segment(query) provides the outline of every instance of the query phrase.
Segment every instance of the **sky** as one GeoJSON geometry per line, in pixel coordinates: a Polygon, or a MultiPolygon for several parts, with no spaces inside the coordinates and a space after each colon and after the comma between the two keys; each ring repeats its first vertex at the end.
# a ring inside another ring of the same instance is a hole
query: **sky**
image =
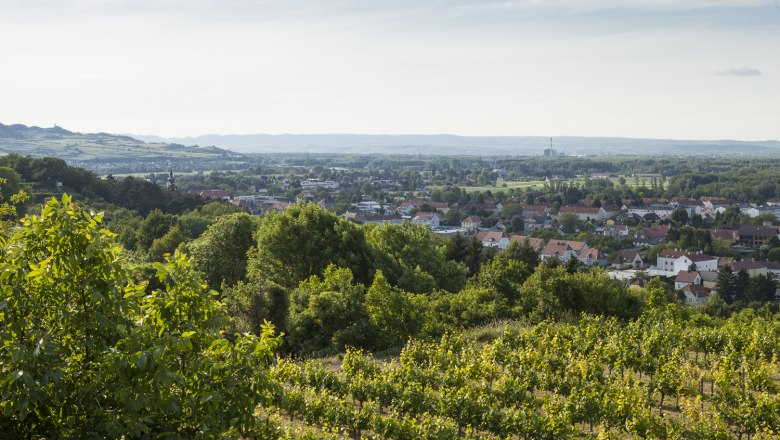
{"type": "Polygon", "coordinates": [[[50,127],[55,124],[74,131],[149,134],[172,137],[211,134],[293,133],[446,134],[485,136],[607,136],[649,138],[766,140],[780,138],[780,0],[144,0],[0,0],[0,122],[50,127]]]}

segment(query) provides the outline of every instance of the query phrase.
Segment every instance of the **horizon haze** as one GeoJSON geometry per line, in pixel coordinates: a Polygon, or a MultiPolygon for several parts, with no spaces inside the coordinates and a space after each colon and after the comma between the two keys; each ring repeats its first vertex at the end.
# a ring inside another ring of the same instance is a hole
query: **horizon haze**
{"type": "Polygon", "coordinates": [[[1,1],[0,36],[4,42],[4,67],[0,73],[0,120],[45,126],[59,125],[81,132],[146,133],[172,138],[210,133],[311,133],[422,134],[451,133],[464,136],[568,136],[684,139],[780,140],[780,51],[780,6],[776,0],[596,0],[585,2],[573,0],[425,0],[421,1],[209,0],[125,0],[1,1]]]}

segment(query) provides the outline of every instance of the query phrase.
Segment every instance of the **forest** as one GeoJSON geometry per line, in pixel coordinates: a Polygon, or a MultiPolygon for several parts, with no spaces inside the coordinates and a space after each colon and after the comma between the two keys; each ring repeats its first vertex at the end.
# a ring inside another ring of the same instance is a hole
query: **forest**
{"type": "Polygon", "coordinates": [[[415,224],[359,225],[311,203],[299,202],[257,218],[230,204],[170,192],[142,179],[108,179],[49,160],[5,156],[3,162],[0,299],[0,428],[12,438],[467,438],[777,438],[780,424],[780,317],[777,304],[750,297],[713,298],[697,308],[686,307],[666,284],[656,279],[639,288],[629,288],[600,269],[585,270],[552,261],[543,263],[527,242],[497,253],[472,240],[443,238],[415,224]],[[63,194],[47,198],[53,179],[78,190],[80,199],[63,194]]]}

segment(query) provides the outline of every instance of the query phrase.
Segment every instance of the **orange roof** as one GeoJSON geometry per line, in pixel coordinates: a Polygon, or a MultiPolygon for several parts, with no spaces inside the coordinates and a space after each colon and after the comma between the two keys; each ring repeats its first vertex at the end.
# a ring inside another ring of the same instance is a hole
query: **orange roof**
{"type": "Polygon", "coordinates": [[[499,231],[484,231],[477,234],[478,240],[485,242],[497,243],[504,237],[503,232],[499,231]]]}
{"type": "Polygon", "coordinates": [[[691,284],[695,282],[696,277],[699,276],[698,271],[680,271],[675,279],[675,282],[687,283],[691,284]]]}
{"type": "Polygon", "coordinates": [[[597,248],[590,248],[583,250],[578,256],[579,259],[583,259],[598,260],[601,258],[601,253],[599,249],[597,248]]]}
{"type": "Polygon", "coordinates": [[[524,244],[527,240],[530,247],[536,249],[540,249],[544,247],[544,240],[541,238],[531,237],[519,235],[510,235],[510,242],[515,242],[520,245],[524,244]]]}

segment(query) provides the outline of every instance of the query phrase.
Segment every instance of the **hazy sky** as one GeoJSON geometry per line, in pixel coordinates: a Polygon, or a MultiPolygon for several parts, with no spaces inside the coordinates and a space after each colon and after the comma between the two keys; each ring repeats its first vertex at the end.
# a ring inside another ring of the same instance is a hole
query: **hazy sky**
{"type": "Polygon", "coordinates": [[[704,139],[780,139],[780,4],[774,0],[87,0],[0,0],[0,122],[47,126],[56,124],[72,130],[181,136],[202,134],[287,133],[451,134],[472,135],[611,136],[704,139]]]}

